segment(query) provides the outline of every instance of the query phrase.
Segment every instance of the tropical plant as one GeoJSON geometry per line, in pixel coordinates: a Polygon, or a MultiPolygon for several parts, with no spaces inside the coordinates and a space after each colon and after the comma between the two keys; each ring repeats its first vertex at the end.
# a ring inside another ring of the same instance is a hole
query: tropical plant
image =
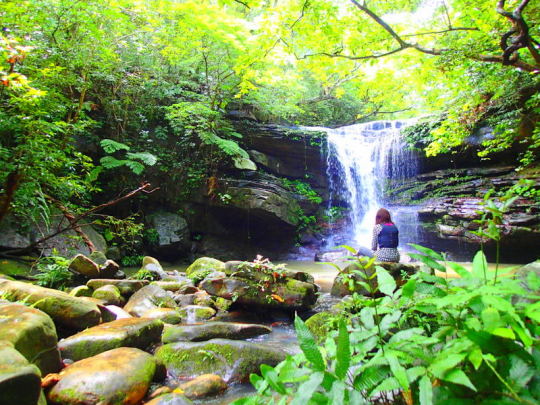
{"type": "Polygon", "coordinates": [[[69,266],[69,260],[56,254],[51,256],[41,258],[35,265],[36,273],[34,276],[37,280],[37,284],[44,287],[58,289],[62,289],[68,286],[72,280],[74,275],[68,268],[69,266]]]}

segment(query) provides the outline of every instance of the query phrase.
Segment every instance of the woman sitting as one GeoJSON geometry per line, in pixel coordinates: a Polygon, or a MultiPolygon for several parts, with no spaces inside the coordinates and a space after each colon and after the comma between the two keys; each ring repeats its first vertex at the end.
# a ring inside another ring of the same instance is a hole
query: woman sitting
{"type": "Polygon", "coordinates": [[[374,254],[378,261],[387,262],[399,262],[400,258],[399,251],[397,250],[399,237],[399,232],[393,221],[392,223],[390,212],[384,208],[380,208],[377,212],[375,219],[375,226],[373,230],[372,247],[374,254]]]}

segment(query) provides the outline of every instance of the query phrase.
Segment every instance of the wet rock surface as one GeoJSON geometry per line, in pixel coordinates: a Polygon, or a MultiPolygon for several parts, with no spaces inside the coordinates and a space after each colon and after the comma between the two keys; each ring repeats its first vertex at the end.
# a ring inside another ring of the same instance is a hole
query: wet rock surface
{"type": "Polygon", "coordinates": [[[176,308],[177,304],[169,294],[169,293],[156,285],[149,285],[142,288],[135,293],[131,297],[124,307],[125,310],[132,315],[137,316],[142,316],[147,310],[158,308],[176,308]]]}
{"type": "Polygon", "coordinates": [[[269,333],[273,330],[269,327],[264,325],[226,322],[208,322],[203,324],[191,325],[185,325],[173,326],[165,328],[162,337],[163,343],[169,343],[181,341],[205,341],[216,338],[220,338],[237,340],[246,339],[269,333]]]}
{"type": "Polygon", "coordinates": [[[121,347],[135,347],[143,350],[147,348],[152,344],[159,342],[163,328],[163,324],[160,320],[141,318],[130,318],[126,319],[121,319],[99,325],[59,341],[58,346],[64,359],[68,359],[76,361],[102,353],[109,350],[121,347]]]}
{"type": "Polygon", "coordinates": [[[156,362],[153,356],[139,349],[122,347],[108,351],[86,359],[78,361],[67,367],[59,374],[59,380],[48,393],[47,397],[50,403],[56,405],[113,405],[117,404],[130,405],[136,405],[143,399],[147,392],[156,370],[156,362]]]}

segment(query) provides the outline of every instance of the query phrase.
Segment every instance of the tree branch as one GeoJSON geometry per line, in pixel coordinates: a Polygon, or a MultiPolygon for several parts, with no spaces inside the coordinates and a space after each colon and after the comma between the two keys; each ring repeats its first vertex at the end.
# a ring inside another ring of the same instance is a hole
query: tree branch
{"type": "Polygon", "coordinates": [[[92,214],[131,198],[140,193],[151,194],[160,188],[156,188],[150,189],[151,183],[145,182],[139,187],[118,198],[96,206],[80,214],[69,219],[69,225],[56,230],[56,231],[49,235],[43,237],[23,248],[13,249],[1,253],[4,255],[21,254],[30,251],[46,241],[60,234],[69,230],[74,230],[78,226],[78,222],[92,214]]]}

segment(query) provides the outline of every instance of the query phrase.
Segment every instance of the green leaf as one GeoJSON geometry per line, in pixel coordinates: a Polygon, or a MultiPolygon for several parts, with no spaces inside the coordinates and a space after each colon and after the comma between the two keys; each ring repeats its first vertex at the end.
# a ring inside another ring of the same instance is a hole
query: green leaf
{"type": "Polygon", "coordinates": [[[447,373],[441,378],[439,379],[446,381],[465,386],[475,391],[477,391],[475,387],[467,376],[462,370],[458,369],[453,369],[455,370],[451,370],[447,373]]]}
{"type": "Polygon", "coordinates": [[[265,380],[270,386],[275,391],[283,395],[287,393],[284,385],[279,380],[278,376],[273,367],[268,365],[264,364],[260,366],[261,373],[265,380]]]}
{"type": "Polygon", "coordinates": [[[356,256],[357,252],[353,247],[346,245],[339,245],[338,248],[342,248],[347,250],[348,251],[354,256],[356,256]]]}
{"type": "Polygon", "coordinates": [[[409,256],[415,259],[420,261],[425,264],[429,267],[433,269],[438,270],[442,272],[446,272],[446,268],[441,264],[434,260],[433,258],[419,254],[411,253],[409,253],[409,256]]]}
{"type": "Polygon", "coordinates": [[[134,173],[138,175],[141,174],[144,170],[144,165],[138,162],[129,160],[126,160],[125,163],[133,172],[134,173]]]}
{"type": "Polygon", "coordinates": [[[433,250],[423,246],[411,243],[407,244],[412,247],[435,260],[444,261],[444,257],[439,253],[433,250]]]}
{"type": "Polygon", "coordinates": [[[375,327],[374,314],[374,309],[370,307],[364,307],[360,312],[360,320],[366,329],[371,329],[375,327]]]}
{"type": "Polygon", "coordinates": [[[298,389],[293,399],[290,403],[290,405],[303,405],[307,404],[315,392],[319,387],[323,380],[324,376],[323,372],[315,372],[310,376],[308,380],[298,386],[298,389]]]}
{"type": "Polygon", "coordinates": [[[333,384],[331,389],[329,393],[330,405],[341,405],[344,403],[345,385],[342,381],[335,381],[333,384]]]}
{"type": "Polygon", "coordinates": [[[389,374],[387,366],[374,365],[366,368],[355,378],[354,382],[354,386],[356,390],[361,391],[367,390],[368,392],[375,388],[383,379],[387,378],[389,374]]]}
{"type": "Polygon", "coordinates": [[[482,353],[481,349],[477,348],[469,353],[468,358],[469,360],[476,370],[478,370],[478,369],[482,363],[483,359],[482,353]]]}
{"type": "Polygon", "coordinates": [[[307,360],[314,366],[315,370],[320,371],[324,371],[326,367],[322,356],[320,351],[312,334],[305,324],[302,319],[296,316],[294,321],[296,332],[300,347],[304,354],[307,360]]]}
{"type": "Polygon", "coordinates": [[[126,151],[130,150],[130,147],[122,143],[109,139],[104,139],[100,141],[101,148],[102,147],[106,153],[113,153],[120,150],[126,150],[126,151]]]}
{"type": "Polygon", "coordinates": [[[416,289],[416,280],[414,279],[410,279],[403,285],[402,290],[402,297],[407,298],[409,298],[413,296],[416,289]]]}
{"type": "Polygon", "coordinates": [[[386,360],[387,360],[393,375],[394,375],[400,386],[404,391],[408,391],[410,388],[408,379],[407,374],[403,366],[399,362],[398,358],[395,354],[391,352],[387,352],[385,355],[386,360]]]}
{"type": "Polygon", "coordinates": [[[514,340],[517,338],[516,337],[512,329],[508,328],[504,328],[500,327],[502,328],[497,328],[489,332],[491,333],[491,334],[505,338],[514,340]]]}
{"type": "Polygon", "coordinates": [[[340,318],[339,325],[339,333],[337,343],[337,348],[336,352],[337,362],[335,372],[337,377],[342,380],[347,374],[348,368],[349,370],[351,352],[350,351],[350,346],[349,335],[347,330],[347,326],[344,320],[340,318]]]}
{"type": "Polygon", "coordinates": [[[486,258],[483,252],[480,249],[475,255],[473,259],[472,270],[472,274],[477,278],[481,278],[486,279],[487,269],[488,267],[486,258]]]}
{"type": "Polygon", "coordinates": [[[495,308],[491,307],[487,307],[483,309],[481,314],[481,318],[486,330],[490,332],[501,325],[501,321],[499,313],[495,308]]]}
{"type": "Polygon", "coordinates": [[[535,369],[531,365],[527,364],[524,360],[517,356],[512,355],[510,358],[510,363],[509,378],[512,384],[515,388],[518,391],[525,387],[533,377],[535,374],[535,369]]]}
{"type": "Polygon", "coordinates": [[[453,368],[462,361],[465,356],[464,354],[446,354],[444,355],[439,355],[433,363],[429,367],[429,371],[438,378],[442,379],[442,378],[446,371],[453,368]]]}
{"type": "Polygon", "coordinates": [[[126,158],[139,160],[142,162],[146,165],[151,166],[155,165],[156,161],[158,160],[156,156],[148,152],[144,152],[132,153],[130,152],[126,154],[126,158]]]}
{"type": "Polygon", "coordinates": [[[111,156],[105,156],[100,159],[100,161],[101,165],[106,169],[111,169],[119,167],[124,165],[128,162],[125,160],[120,160],[115,158],[111,156]]]}
{"type": "Polygon", "coordinates": [[[419,384],[419,399],[420,405],[432,405],[433,403],[433,391],[432,384],[428,376],[423,376],[420,381],[419,384]]]}
{"type": "Polygon", "coordinates": [[[464,267],[454,262],[447,262],[447,265],[453,270],[462,278],[469,278],[471,277],[471,273],[464,267]]]}
{"type": "Polygon", "coordinates": [[[527,305],[525,309],[525,315],[536,322],[540,322],[540,301],[533,304],[527,305]]]}
{"type": "Polygon", "coordinates": [[[392,296],[394,291],[396,288],[396,283],[394,279],[387,270],[380,266],[376,266],[376,270],[378,286],[379,290],[384,294],[388,296],[392,296]]]}

